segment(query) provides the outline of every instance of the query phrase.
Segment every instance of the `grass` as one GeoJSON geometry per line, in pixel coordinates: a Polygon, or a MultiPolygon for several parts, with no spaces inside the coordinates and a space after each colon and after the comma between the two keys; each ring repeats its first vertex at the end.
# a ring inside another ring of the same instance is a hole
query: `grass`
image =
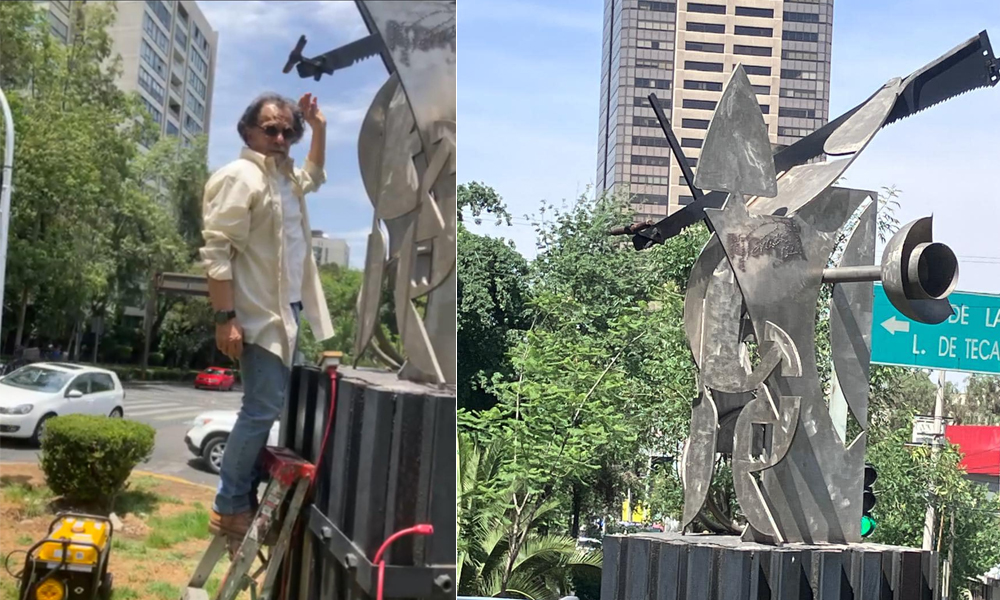
{"type": "Polygon", "coordinates": [[[161,582],[153,582],[146,585],[146,593],[155,598],[162,600],[177,600],[181,595],[181,590],[177,587],[167,583],[161,582]]]}
{"type": "Polygon", "coordinates": [[[30,536],[26,535],[18,536],[17,543],[20,546],[25,546],[32,545],[36,541],[30,536]]]}
{"type": "Polygon", "coordinates": [[[136,600],[142,598],[137,591],[127,587],[119,587],[115,586],[112,591],[111,600],[136,600]]]}
{"type": "Polygon", "coordinates": [[[194,510],[167,517],[154,517],[150,519],[149,524],[152,530],[146,539],[146,545],[152,548],[161,549],[169,548],[178,543],[191,539],[197,539],[204,540],[209,539],[210,535],[208,531],[209,513],[202,509],[194,510]]]}
{"type": "Polygon", "coordinates": [[[134,558],[148,556],[149,550],[143,542],[135,541],[119,537],[114,537],[112,541],[112,550],[115,555],[134,558]]]}
{"type": "Polygon", "coordinates": [[[9,477],[0,477],[0,488],[5,499],[21,506],[21,513],[24,518],[33,518],[48,513],[48,507],[54,496],[51,490],[45,486],[33,486],[28,483],[9,477]]]}

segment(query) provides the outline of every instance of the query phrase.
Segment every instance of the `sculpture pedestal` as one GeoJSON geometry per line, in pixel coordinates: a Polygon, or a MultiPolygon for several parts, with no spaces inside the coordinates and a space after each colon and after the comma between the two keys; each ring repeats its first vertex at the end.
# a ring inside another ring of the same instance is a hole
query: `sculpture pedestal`
{"type": "Polygon", "coordinates": [[[280,443],[319,467],[312,502],[303,506],[302,535],[291,549],[293,566],[286,597],[295,599],[374,598],[378,568],[372,563],[381,544],[395,532],[420,524],[432,524],[433,535],[408,535],[393,543],[385,555],[385,597],[430,598],[454,598],[456,589],[456,438],[456,392],[398,379],[396,374],[374,369],[354,369],[341,366],[338,371],[336,395],[331,404],[331,377],[316,367],[295,367],[282,419],[280,443]],[[319,455],[332,403],[336,409],[322,459],[319,455]]]}
{"type": "Polygon", "coordinates": [[[601,600],[649,599],[664,600],[933,600],[937,598],[937,554],[933,551],[865,543],[846,545],[820,545],[792,544],[769,546],[741,541],[738,536],[692,535],[644,533],[630,536],[609,536],[604,538],[601,600]]]}

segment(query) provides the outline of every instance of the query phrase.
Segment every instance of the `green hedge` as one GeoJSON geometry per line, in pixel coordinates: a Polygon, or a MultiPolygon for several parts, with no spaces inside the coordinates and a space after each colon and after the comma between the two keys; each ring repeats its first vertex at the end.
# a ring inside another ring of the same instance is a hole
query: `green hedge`
{"type": "Polygon", "coordinates": [[[46,422],[46,429],[41,441],[41,465],[49,488],[72,502],[101,503],[108,507],[122,490],[134,467],[150,458],[154,447],[155,431],[153,427],[139,422],[93,415],[67,415],[52,418],[46,422]]]}
{"type": "Polygon", "coordinates": [[[136,365],[104,365],[100,367],[116,373],[122,382],[137,381],[161,381],[184,382],[193,382],[200,371],[194,370],[150,366],[147,370],[144,378],[141,367],[136,365]]]}

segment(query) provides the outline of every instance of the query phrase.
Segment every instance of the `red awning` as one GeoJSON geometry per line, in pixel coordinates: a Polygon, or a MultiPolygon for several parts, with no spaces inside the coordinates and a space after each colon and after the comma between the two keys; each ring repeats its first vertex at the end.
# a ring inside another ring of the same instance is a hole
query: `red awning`
{"type": "Polygon", "coordinates": [[[945,427],[945,436],[951,444],[957,445],[965,456],[961,463],[968,473],[1000,476],[1000,426],[951,425],[945,427]]]}

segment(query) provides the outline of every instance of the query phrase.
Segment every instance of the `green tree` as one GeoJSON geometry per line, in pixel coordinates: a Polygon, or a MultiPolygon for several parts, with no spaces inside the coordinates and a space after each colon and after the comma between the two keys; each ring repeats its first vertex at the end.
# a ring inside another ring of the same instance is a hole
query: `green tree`
{"type": "Polygon", "coordinates": [[[1000,424],[1000,377],[980,374],[971,374],[967,380],[964,396],[956,394],[954,400],[947,405],[950,415],[954,417],[957,424],[980,425],[995,425],[1000,424]]]}

